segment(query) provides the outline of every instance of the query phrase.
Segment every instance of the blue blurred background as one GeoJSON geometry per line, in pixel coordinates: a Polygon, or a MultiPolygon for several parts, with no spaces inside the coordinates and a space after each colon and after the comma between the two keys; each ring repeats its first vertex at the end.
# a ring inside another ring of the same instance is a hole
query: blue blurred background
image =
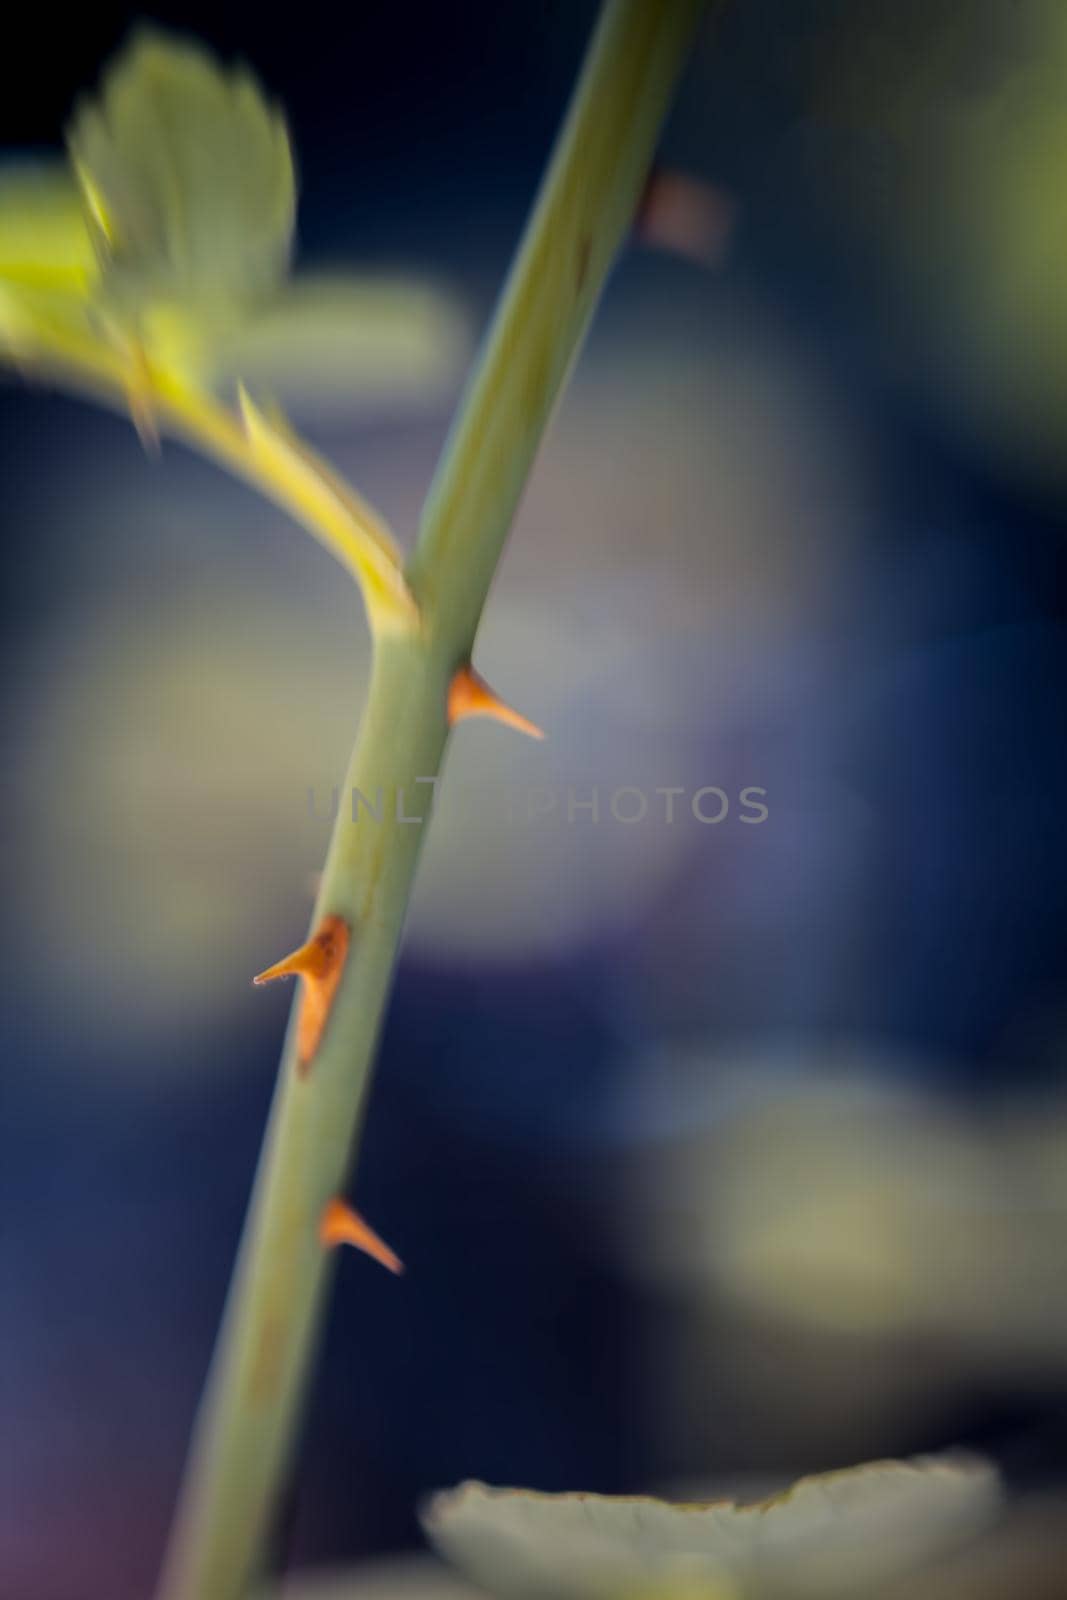
{"type": "MultiPolygon", "coordinates": [[[[468,1475],[543,1488],[728,1490],[870,1458],[967,1442],[991,1452],[1024,1496],[1061,1483],[1067,1434],[1067,849],[1065,450],[1067,379],[1067,15],[1054,0],[879,5],[869,0],[744,0],[703,36],[665,140],[663,161],[704,181],[715,241],[704,262],[636,246],[621,261],[518,518],[480,636],[479,663],[502,692],[549,730],[543,747],[479,724],[457,734],[385,1036],[359,1167],[358,1204],[409,1266],[397,1284],[363,1258],[346,1257],[283,1543],[287,1561],[324,1564],[417,1545],[417,1497],[468,1475]],[[614,821],[608,800],[619,787],[684,789],[676,820],[614,821]],[[687,798],[710,785],[731,799],[721,823],[701,824],[687,798]],[[746,826],[737,798],[747,785],[766,790],[767,820],[746,826]],[[601,819],[566,806],[600,791],[601,819]]],[[[222,1303],[273,1080],[287,999],[247,981],[301,937],[366,679],[368,642],[356,599],[324,554],[264,504],[176,446],[150,460],[124,421],[12,380],[1,389],[4,1045],[0,1131],[0,1595],[17,1600],[129,1600],[149,1593],[222,1303]]],[[[297,418],[409,542],[464,370],[521,228],[595,12],[588,3],[324,6],[155,6],[152,16],[248,58],[288,110],[301,168],[300,263],[424,281],[441,301],[424,381],[392,382],[386,353],[346,403],[343,371],[303,395],[297,418]]],[[[32,9],[0,103],[3,147],[45,148],[138,14],[102,3],[64,16],[32,9]]]]}

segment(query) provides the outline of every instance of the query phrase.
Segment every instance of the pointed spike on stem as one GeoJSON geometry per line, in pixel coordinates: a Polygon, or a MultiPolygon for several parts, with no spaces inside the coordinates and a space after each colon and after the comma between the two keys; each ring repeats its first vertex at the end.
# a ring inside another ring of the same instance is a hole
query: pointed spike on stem
{"type": "Polygon", "coordinates": [[[546,736],[541,728],[500,699],[473,667],[468,664],[457,670],[450,684],[447,709],[448,722],[451,727],[459,721],[473,717],[487,717],[537,740],[543,740],[546,736]]]}
{"type": "Polygon", "coordinates": [[[254,447],[264,450],[270,447],[271,436],[280,437],[291,444],[291,433],[275,407],[273,417],[256,405],[243,382],[238,381],[236,387],[238,410],[242,426],[249,441],[254,447]]]}
{"type": "Polygon", "coordinates": [[[157,458],[161,453],[160,430],[152,399],[152,379],[144,352],[139,346],[134,349],[131,359],[132,367],[127,386],[126,398],[131,420],[140,441],[147,454],[157,458]]]}
{"type": "Polygon", "coordinates": [[[253,984],[260,985],[286,977],[298,977],[304,980],[297,1026],[297,1052],[301,1071],[306,1073],[319,1047],[343,970],[350,940],[350,929],[341,917],[332,914],[324,916],[312,937],[301,947],[254,977],[253,984]]]}
{"type": "Polygon", "coordinates": [[[343,1245],[349,1245],[366,1253],[394,1274],[401,1275],[405,1270],[402,1262],[356,1211],[341,1198],[333,1198],[325,1207],[319,1224],[319,1239],[324,1248],[331,1249],[343,1245]]]}
{"type": "Polygon", "coordinates": [[[243,384],[237,384],[237,399],[240,425],[247,450],[271,486],[271,491],[344,563],[361,584],[372,624],[409,633],[420,626],[420,611],[404,574],[402,553],[384,521],[363,498],[299,438],[279,411],[269,415],[256,405],[243,384]]]}

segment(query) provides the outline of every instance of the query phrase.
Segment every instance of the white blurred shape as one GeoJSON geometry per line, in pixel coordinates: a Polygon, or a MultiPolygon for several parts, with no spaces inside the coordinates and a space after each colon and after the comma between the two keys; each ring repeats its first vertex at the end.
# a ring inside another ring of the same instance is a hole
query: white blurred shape
{"type": "Polygon", "coordinates": [[[1000,1498],[996,1472],[981,1460],[963,1457],[879,1463],[801,1480],[787,1493],[756,1505],[674,1505],[649,1498],[618,1498],[581,1494],[550,1495],[469,1484],[433,1497],[422,1516],[430,1538],[448,1559],[501,1600],[582,1600],[586,1597],[687,1594],[713,1600],[854,1600],[978,1533],[996,1516],[1000,1498]]]}

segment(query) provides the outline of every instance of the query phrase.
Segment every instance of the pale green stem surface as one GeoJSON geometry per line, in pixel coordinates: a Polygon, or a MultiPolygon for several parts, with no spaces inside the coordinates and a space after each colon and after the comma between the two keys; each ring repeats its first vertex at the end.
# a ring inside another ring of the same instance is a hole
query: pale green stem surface
{"type": "MultiPolygon", "coordinates": [[[[385,819],[354,822],[345,800],[340,806],[312,925],[329,912],[343,917],[353,930],[352,944],[325,1035],[307,1077],[298,1075],[291,1026],[226,1314],[198,1422],[160,1590],[163,1600],[244,1600],[268,1564],[267,1551],[305,1399],[333,1265],[317,1240],[318,1223],[326,1202],[349,1187],[376,1046],[424,828],[398,819],[398,813],[427,815],[432,790],[424,781],[439,773],[447,737],[445,705],[451,674],[469,655],[494,569],[541,437],[637,202],[662,122],[703,10],[702,0],[610,0],[602,16],[532,217],[432,488],[408,578],[424,617],[420,632],[378,634],[369,697],[343,792],[385,796],[385,819]]],[[[374,1292],[397,1292],[386,1280],[374,1292]]],[[[375,1218],[388,1238],[389,1219],[375,1218]]]]}

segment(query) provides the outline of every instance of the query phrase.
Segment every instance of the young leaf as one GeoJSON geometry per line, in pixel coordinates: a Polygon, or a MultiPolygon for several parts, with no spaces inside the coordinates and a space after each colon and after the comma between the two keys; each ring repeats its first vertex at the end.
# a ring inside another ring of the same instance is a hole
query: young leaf
{"type": "Polygon", "coordinates": [[[295,209],[295,171],[285,123],[246,68],[225,69],[201,46],[151,30],[140,32],[105,75],[99,95],[77,106],[66,138],[96,239],[106,295],[116,315],[138,327],[146,311],[159,303],[177,308],[207,333],[238,319],[278,287],[288,268],[295,209]]]}
{"type": "Polygon", "coordinates": [[[82,206],[81,195],[65,163],[53,160],[12,162],[0,167],[0,280],[6,285],[37,291],[53,291],[85,296],[98,274],[96,255],[82,206]]]}
{"type": "Polygon", "coordinates": [[[228,392],[236,380],[271,393],[302,416],[327,414],[342,408],[346,417],[363,408],[403,407],[435,401],[455,383],[470,352],[470,331],[460,303],[428,281],[404,277],[363,278],[341,272],[297,274],[258,317],[237,327],[209,352],[211,381],[219,392],[228,392]]]}
{"type": "Polygon", "coordinates": [[[17,362],[29,362],[43,333],[51,338],[73,328],[83,337],[87,334],[86,306],[98,273],[96,257],[83,214],[79,192],[66,167],[52,161],[13,163],[0,168],[0,348],[17,362]]]}

